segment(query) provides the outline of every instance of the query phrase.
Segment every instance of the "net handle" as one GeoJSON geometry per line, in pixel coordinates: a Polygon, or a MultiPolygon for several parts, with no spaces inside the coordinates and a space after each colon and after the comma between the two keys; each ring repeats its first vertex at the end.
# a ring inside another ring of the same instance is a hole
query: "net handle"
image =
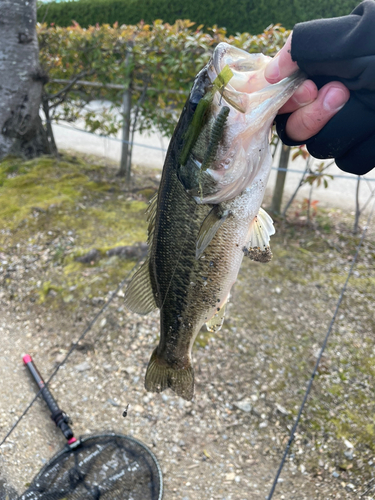
{"type": "Polygon", "coordinates": [[[46,385],[42,377],[34,363],[32,358],[29,354],[23,355],[23,361],[41,392],[41,394],[48,407],[51,412],[51,418],[60,429],[70,445],[77,441],[69,425],[70,421],[69,417],[60,409],[56,401],[52,395],[49,389],[46,385]]]}

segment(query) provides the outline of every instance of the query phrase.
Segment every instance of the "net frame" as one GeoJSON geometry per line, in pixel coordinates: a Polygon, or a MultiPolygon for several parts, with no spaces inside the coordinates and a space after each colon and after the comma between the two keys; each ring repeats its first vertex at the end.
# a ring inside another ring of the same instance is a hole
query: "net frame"
{"type": "MultiPolygon", "coordinates": [[[[83,446],[91,441],[108,438],[109,439],[125,441],[129,443],[130,442],[141,448],[145,452],[145,456],[152,459],[151,460],[154,470],[157,474],[159,490],[157,493],[157,498],[154,500],[162,500],[163,496],[163,478],[161,468],[156,457],[150,449],[143,443],[133,437],[113,432],[106,432],[97,434],[84,436],[80,437],[75,443],[71,445],[67,444],[52,457],[42,468],[36,475],[29,487],[24,493],[20,495],[19,500],[26,500],[36,498],[33,493],[32,488],[36,485],[38,481],[43,481],[43,477],[50,471],[53,466],[73,452],[80,449],[81,445],[83,446]]],[[[69,497],[64,496],[64,499],[69,497]]]]}

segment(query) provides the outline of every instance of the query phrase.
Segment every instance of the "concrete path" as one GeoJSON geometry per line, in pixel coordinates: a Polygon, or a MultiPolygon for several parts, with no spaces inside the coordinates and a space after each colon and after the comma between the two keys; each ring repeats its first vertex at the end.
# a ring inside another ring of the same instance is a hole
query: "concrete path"
{"type": "MultiPolygon", "coordinates": [[[[67,149],[96,155],[119,163],[121,156],[121,146],[120,135],[117,140],[95,136],[84,131],[73,129],[71,124],[53,125],[57,145],[59,149],[67,149]]],[[[341,176],[329,182],[329,186],[326,190],[324,187],[314,188],[312,199],[319,200],[319,206],[326,206],[339,208],[348,211],[355,211],[355,196],[357,181],[356,176],[344,173],[338,169],[335,164],[329,168],[328,173],[341,176]]],[[[135,143],[133,151],[133,163],[151,168],[162,168],[169,140],[156,133],[142,135],[137,133],[135,137],[135,143]]],[[[298,184],[305,167],[305,161],[299,159],[289,163],[289,168],[298,172],[288,172],[284,193],[284,203],[286,203],[298,184]]],[[[360,201],[361,205],[366,203],[371,193],[371,189],[375,189],[375,170],[363,177],[360,187],[360,201]],[[368,182],[364,179],[373,179],[368,182]]],[[[272,194],[277,172],[272,170],[268,185],[268,195],[272,194]]],[[[309,196],[310,185],[304,185],[297,194],[300,200],[309,196]]],[[[273,164],[275,168],[279,159],[277,153],[273,164]]],[[[317,159],[315,164],[320,163],[317,159]]]]}

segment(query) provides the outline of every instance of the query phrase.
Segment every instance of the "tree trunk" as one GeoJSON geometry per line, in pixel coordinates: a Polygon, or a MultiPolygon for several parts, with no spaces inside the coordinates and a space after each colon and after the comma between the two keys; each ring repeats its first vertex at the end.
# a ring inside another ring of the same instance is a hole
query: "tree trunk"
{"type": "Polygon", "coordinates": [[[29,158],[47,152],[45,138],[39,116],[39,109],[43,84],[47,81],[40,67],[38,58],[39,54],[36,30],[36,0],[0,0],[0,97],[0,159],[8,154],[20,154],[29,158]]]}
{"type": "Polygon", "coordinates": [[[130,186],[131,170],[131,164],[132,144],[130,144],[131,128],[131,116],[132,94],[132,84],[131,63],[133,46],[133,42],[131,40],[128,44],[125,62],[125,70],[127,74],[127,87],[123,94],[122,113],[123,118],[122,133],[122,150],[120,164],[120,168],[117,175],[121,177],[125,177],[126,185],[130,186]]]}

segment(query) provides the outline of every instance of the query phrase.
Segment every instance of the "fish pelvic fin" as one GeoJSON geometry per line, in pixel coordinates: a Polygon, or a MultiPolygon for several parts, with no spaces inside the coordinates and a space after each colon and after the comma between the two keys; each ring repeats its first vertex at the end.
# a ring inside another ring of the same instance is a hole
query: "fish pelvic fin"
{"type": "Polygon", "coordinates": [[[207,322],[206,323],[206,327],[209,332],[216,333],[220,330],[223,324],[225,316],[225,311],[226,305],[229,297],[229,293],[228,296],[223,304],[216,312],[212,318],[207,322]]]}
{"type": "Polygon", "coordinates": [[[272,219],[267,213],[266,211],[260,208],[258,214],[251,223],[249,230],[249,244],[243,248],[244,254],[252,260],[260,262],[269,262],[272,258],[272,253],[269,244],[270,238],[275,232],[272,219]]]}
{"type": "Polygon", "coordinates": [[[194,395],[194,373],[190,362],[188,367],[180,369],[171,367],[168,363],[157,354],[157,349],[155,349],[148,364],[145,380],[145,387],[147,391],[160,393],[161,392],[168,388],[172,389],[177,395],[188,401],[191,401],[194,395]]]}

